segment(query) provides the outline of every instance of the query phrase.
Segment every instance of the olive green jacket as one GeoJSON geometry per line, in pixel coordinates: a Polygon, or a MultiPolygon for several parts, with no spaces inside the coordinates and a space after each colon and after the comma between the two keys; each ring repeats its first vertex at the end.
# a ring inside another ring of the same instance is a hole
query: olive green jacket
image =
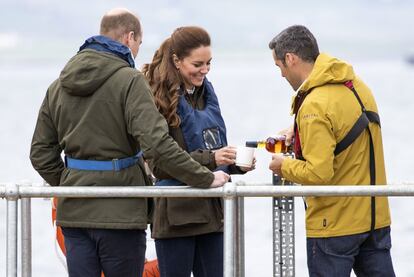
{"type": "MultiPolygon", "coordinates": [[[[148,84],[141,73],[113,54],[87,49],[80,52],[71,59],[62,71],[60,77],[50,85],[40,110],[31,146],[30,158],[34,167],[51,186],[140,186],[151,185],[145,172],[142,161],[136,165],[120,171],[90,171],[70,169],[65,168],[61,153],[73,158],[85,160],[109,160],[132,156],[142,149],[145,157],[152,159],[157,166],[181,181],[197,186],[212,183],[214,176],[209,170],[193,160],[187,153],[180,148],[168,134],[168,125],[156,108],[148,84]]],[[[147,199],[125,198],[83,198],[60,198],[58,203],[57,218],[57,225],[68,227],[124,229],[145,229],[148,221],[148,208],[147,199]]]]}
{"type": "MultiPolygon", "coordinates": [[[[155,202],[152,233],[152,237],[159,239],[164,238],[168,238],[190,236],[223,231],[223,207],[221,198],[157,198],[155,202]]],[[[216,169],[215,155],[212,151],[199,149],[190,153],[193,159],[212,170],[216,169]]],[[[196,89],[193,95],[187,95],[187,100],[195,109],[204,109],[204,103],[203,90],[202,87],[196,89]]],[[[170,128],[170,134],[184,150],[186,146],[181,128],[170,128]]],[[[152,161],[148,162],[155,176],[159,179],[169,179],[173,177],[165,172],[152,161]]],[[[241,171],[239,167],[233,165],[229,168],[231,174],[244,174],[245,172],[241,171]]],[[[205,188],[209,186],[205,183],[200,186],[205,188]]]]}

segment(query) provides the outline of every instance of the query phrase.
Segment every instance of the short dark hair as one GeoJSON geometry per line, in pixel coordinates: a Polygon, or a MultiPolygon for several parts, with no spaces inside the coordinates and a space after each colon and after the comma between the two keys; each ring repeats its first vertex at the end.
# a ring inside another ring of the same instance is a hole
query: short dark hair
{"type": "Polygon", "coordinates": [[[100,30],[100,34],[107,36],[115,40],[120,40],[123,35],[132,31],[134,32],[134,39],[137,40],[142,34],[141,25],[139,19],[133,14],[127,11],[114,15],[107,15],[109,14],[104,15],[101,21],[100,30]]]}
{"type": "Polygon", "coordinates": [[[309,62],[314,62],[319,54],[319,50],[317,42],[315,38],[311,32],[304,26],[300,25],[294,25],[287,28],[281,32],[271,40],[269,44],[269,48],[274,51],[277,59],[282,61],[285,65],[285,55],[288,53],[293,53],[300,57],[303,60],[309,62]]]}

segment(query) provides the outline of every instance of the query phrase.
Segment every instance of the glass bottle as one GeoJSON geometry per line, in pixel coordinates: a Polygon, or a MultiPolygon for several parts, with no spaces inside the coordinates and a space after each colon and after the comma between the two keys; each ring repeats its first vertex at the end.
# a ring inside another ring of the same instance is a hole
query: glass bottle
{"type": "Polygon", "coordinates": [[[246,147],[259,148],[263,148],[272,153],[284,153],[291,152],[291,146],[287,147],[285,143],[286,137],[284,136],[279,136],[275,137],[269,137],[265,140],[255,141],[246,141],[246,147]]]}

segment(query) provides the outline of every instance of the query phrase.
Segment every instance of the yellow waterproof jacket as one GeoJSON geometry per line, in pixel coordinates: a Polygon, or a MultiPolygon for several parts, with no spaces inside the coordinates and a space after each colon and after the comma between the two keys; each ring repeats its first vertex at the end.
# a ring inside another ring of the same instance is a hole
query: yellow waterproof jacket
{"type": "MultiPolygon", "coordinates": [[[[344,62],[325,54],[320,54],[316,60],[312,71],[299,90],[299,94],[309,92],[297,113],[296,121],[301,142],[302,154],[306,161],[287,159],[282,163],[282,174],[288,180],[305,185],[370,185],[370,174],[369,135],[367,129],[347,148],[335,157],[334,152],[336,145],[344,138],[361,114],[361,107],[352,91],[342,83],[351,79],[362,102],[368,111],[378,112],[375,100],[370,90],[354,73],[352,66],[344,62]]],[[[307,237],[332,237],[362,233],[370,230],[371,220],[371,197],[307,197],[306,223],[307,237]]],[[[376,171],[376,185],[386,185],[386,179],[381,131],[377,124],[368,123],[373,137],[376,171]]],[[[375,197],[375,229],[389,226],[391,222],[387,197],[375,197]]]]}

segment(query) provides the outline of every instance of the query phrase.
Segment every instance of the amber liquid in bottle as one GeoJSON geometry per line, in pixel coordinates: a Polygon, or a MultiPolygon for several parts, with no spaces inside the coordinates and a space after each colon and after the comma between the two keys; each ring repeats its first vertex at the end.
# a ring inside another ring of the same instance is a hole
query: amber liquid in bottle
{"type": "Polygon", "coordinates": [[[247,147],[262,148],[266,149],[268,152],[275,153],[287,153],[289,149],[288,148],[285,143],[285,136],[280,136],[276,137],[270,137],[268,138],[264,141],[247,141],[246,144],[247,147]]]}

